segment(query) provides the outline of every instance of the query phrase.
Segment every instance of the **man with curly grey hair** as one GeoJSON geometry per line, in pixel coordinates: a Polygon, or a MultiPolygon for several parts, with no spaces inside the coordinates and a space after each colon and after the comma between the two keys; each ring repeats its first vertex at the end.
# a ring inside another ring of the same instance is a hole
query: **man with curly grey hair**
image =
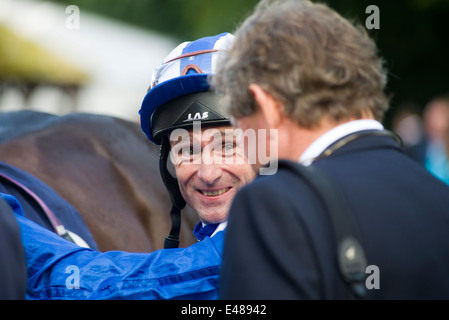
{"type": "Polygon", "coordinates": [[[363,28],[357,27],[326,5],[304,1],[287,0],[283,1],[262,1],[235,32],[235,41],[212,81],[214,86],[225,93],[234,125],[243,130],[250,129],[277,130],[277,139],[259,135],[268,144],[277,144],[279,164],[276,174],[260,176],[238,192],[231,207],[223,259],[220,297],[226,299],[343,299],[355,297],[369,299],[449,299],[449,188],[404,154],[399,137],[384,129],[381,122],[389,103],[385,93],[386,71],[375,45],[363,28]]]}

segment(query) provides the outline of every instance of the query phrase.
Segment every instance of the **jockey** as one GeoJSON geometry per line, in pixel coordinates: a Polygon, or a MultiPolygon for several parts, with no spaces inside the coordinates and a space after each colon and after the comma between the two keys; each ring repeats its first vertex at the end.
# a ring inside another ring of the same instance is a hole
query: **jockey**
{"type": "Polygon", "coordinates": [[[160,170],[162,179],[170,195],[173,206],[171,211],[172,229],[165,241],[165,248],[179,247],[180,212],[187,203],[199,214],[200,221],[193,231],[199,241],[206,235],[211,235],[225,228],[230,203],[236,191],[243,185],[254,177],[254,172],[244,159],[243,149],[238,146],[235,135],[230,122],[230,118],[218,94],[209,89],[208,78],[214,73],[214,69],[223,50],[229,47],[233,39],[233,34],[223,33],[216,36],[203,38],[192,42],[185,42],[176,47],[166,58],[161,66],[154,70],[151,86],[142,104],[141,113],[141,127],[150,140],[160,146],[160,170]],[[204,148],[209,149],[213,147],[214,157],[207,163],[206,155],[201,156],[204,148]],[[218,131],[223,133],[217,143],[214,135],[208,136],[211,132],[215,134],[218,131]],[[168,167],[173,163],[176,179],[172,176],[168,167]],[[231,132],[231,137],[224,138],[225,131],[231,132]],[[171,147],[171,162],[167,162],[171,147]],[[187,134],[183,140],[183,133],[187,134]],[[211,127],[215,130],[206,130],[211,127]]]}
{"type": "Polygon", "coordinates": [[[218,295],[218,280],[221,264],[221,257],[227,213],[233,197],[239,188],[254,177],[254,173],[246,160],[218,96],[209,87],[207,79],[212,73],[221,50],[226,50],[233,38],[232,34],[224,33],[179,45],[165,60],[161,67],[155,70],[152,84],[142,104],[141,113],[142,128],[151,141],[161,145],[160,165],[162,178],[170,193],[173,206],[171,213],[174,223],[165,245],[170,250],[158,250],[152,253],[132,253],[116,251],[102,252],[80,247],[61,238],[24,217],[20,203],[14,203],[13,199],[8,199],[19,223],[26,259],[28,278],[26,299],[216,299],[218,295]],[[187,248],[177,248],[178,215],[187,202],[199,215],[200,221],[195,230],[199,242],[187,248]],[[176,175],[176,180],[170,173],[166,163],[169,155],[176,175]]]}

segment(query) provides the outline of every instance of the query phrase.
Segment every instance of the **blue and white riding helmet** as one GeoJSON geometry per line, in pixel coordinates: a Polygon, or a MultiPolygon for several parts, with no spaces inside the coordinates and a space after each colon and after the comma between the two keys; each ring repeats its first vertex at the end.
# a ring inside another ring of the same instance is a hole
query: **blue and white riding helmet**
{"type": "Polygon", "coordinates": [[[179,244],[180,218],[180,211],[185,207],[186,203],[179,189],[177,179],[171,175],[167,167],[167,161],[170,147],[168,137],[169,133],[178,128],[192,128],[194,122],[200,121],[202,127],[213,125],[231,125],[230,116],[223,104],[220,95],[210,88],[208,78],[215,73],[216,66],[224,51],[230,49],[234,36],[229,33],[223,33],[218,35],[201,38],[197,40],[180,44],[166,57],[161,66],[154,70],[151,85],[143,101],[140,112],[142,129],[149,139],[157,145],[161,145],[160,158],[160,171],[162,179],[170,195],[173,206],[170,214],[172,221],[172,228],[169,235],[165,240],[164,248],[176,248],[179,244]]]}
{"type": "Polygon", "coordinates": [[[143,101],[140,112],[142,129],[151,141],[157,144],[161,144],[161,137],[177,128],[188,128],[192,126],[193,121],[201,121],[201,125],[215,124],[230,124],[230,117],[217,94],[210,89],[208,78],[214,74],[218,60],[223,52],[231,47],[234,37],[231,33],[222,33],[217,35],[201,38],[197,40],[180,44],[166,57],[161,66],[154,70],[150,88],[143,101]]]}

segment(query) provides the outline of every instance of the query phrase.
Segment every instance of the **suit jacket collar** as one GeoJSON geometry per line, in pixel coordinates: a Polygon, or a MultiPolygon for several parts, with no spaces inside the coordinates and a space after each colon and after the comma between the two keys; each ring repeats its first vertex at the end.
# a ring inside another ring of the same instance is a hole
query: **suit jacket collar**
{"type": "Polygon", "coordinates": [[[330,150],[341,141],[346,140],[346,141],[335,148],[330,154],[325,154],[328,152],[324,152],[313,160],[317,162],[321,160],[330,159],[334,156],[345,155],[352,153],[357,153],[365,151],[370,151],[378,149],[394,149],[400,152],[404,152],[400,138],[395,134],[387,130],[377,131],[370,130],[365,132],[360,132],[354,133],[342,138],[329,147],[330,150]],[[353,139],[346,139],[350,136],[356,137],[353,139]]]}
{"type": "Polygon", "coordinates": [[[327,148],[338,140],[350,134],[361,131],[368,130],[383,130],[384,128],[382,124],[375,120],[362,119],[364,120],[355,120],[344,123],[328,131],[321,136],[312,143],[303,153],[299,158],[299,162],[304,165],[309,165],[327,148]]]}

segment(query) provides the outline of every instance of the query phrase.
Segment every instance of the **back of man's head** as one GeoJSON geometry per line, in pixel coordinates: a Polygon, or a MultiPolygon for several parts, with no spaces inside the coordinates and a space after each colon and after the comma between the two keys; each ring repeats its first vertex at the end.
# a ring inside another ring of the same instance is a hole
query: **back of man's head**
{"type": "Polygon", "coordinates": [[[253,99],[248,90],[249,84],[256,83],[284,105],[284,113],[303,127],[310,128],[317,126],[324,115],[337,122],[367,116],[374,118],[380,121],[388,107],[388,100],[384,93],[386,82],[386,75],[382,60],[377,55],[375,43],[369,38],[365,30],[352,24],[326,5],[297,0],[262,1],[256,8],[253,14],[246,19],[238,29],[232,49],[224,60],[213,85],[227,94],[227,105],[235,118],[251,115],[255,110],[253,99]]]}

